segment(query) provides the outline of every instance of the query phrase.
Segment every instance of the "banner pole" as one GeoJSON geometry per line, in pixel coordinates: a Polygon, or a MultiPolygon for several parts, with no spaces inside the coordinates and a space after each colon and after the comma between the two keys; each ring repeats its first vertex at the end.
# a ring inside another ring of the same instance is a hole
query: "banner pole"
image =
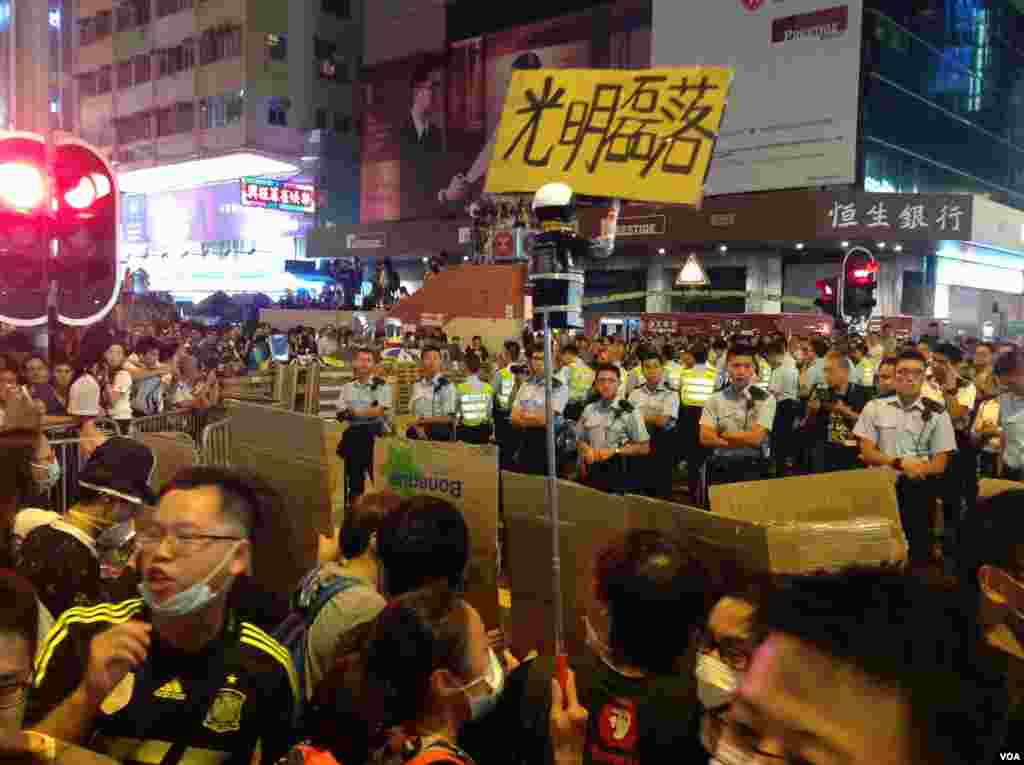
{"type": "Polygon", "coordinates": [[[547,465],[546,498],[549,509],[552,532],[552,566],[554,609],[554,625],[556,668],[558,678],[564,690],[567,679],[568,663],[564,640],[564,621],[562,594],[562,582],[560,552],[560,521],[558,500],[557,467],[553,413],[552,391],[553,366],[552,339],[549,310],[542,308],[544,337],[546,438],[547,446],[547,465]]]}

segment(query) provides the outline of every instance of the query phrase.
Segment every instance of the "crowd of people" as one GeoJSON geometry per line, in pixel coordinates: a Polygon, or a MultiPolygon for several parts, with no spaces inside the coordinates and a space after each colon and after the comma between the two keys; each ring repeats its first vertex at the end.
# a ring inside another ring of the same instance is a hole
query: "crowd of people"
{"type": "Polygon", "coordinates": [[[462,513],[445,499],[370,491],[354,501],[334,538],[322,537],[318,561],[283,607],[252,582],[253,560],[286,503],[255,476],[224,468],[189,467],[152,496],[147,482],[153,456],[131,439],[113,436],[90,459],[81,478],[91,491],[65,519],[25,518],[24,489],[41,478],[33,469],[41,416],[29,402],[8,391],[13,427],[0,431],[0,510],[24,536],[0,574],[0,754],[67,765],[206,761],[294,765],[559,763],[792,763],[796,765],[974,765],[1014,758],[1021,750],[1022,690],[1018,666],[998,648],[1021,639],[1021,489],[987,499],[970,520],[974,555],[956,587],[895,566],[781,577],[768,575],[703,542],[638,528],[611,538],[591,563],[594,598],[578,609],[586,642],[572,649],[565,676],[553,656],[514,656],[464,593],[471,537],[462,513]],[[115,572],[104,566],[106,546],[124,527],[133,531],[132,548],[115,572]],[[73,571],[63,558],[93,563],[73,571]]]}

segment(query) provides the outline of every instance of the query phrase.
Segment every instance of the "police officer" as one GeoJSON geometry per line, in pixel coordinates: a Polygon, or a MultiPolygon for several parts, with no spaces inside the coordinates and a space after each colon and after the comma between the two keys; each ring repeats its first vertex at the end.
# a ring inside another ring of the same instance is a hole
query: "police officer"
{"type": "Polygon", "coordinates": [[[632,390],[628,400],[643,418],[650,437],[652,453],[640,466],[640,486],[653,496],[669,500],[672,492],[672,475],[675,465],[677,452],[674,428],[679,414],[680,399],[678,393],[670,388],[665,378],[661,358],[655,351],[649,351],[641,360],[646,383],[632,390]]]}
{"type": "Polygon", "coordinates": [[[728,349],[725,365],[730,379],[725,388],[709,397],[703,408],[700,423],[700,442],[703,447],[715,450],[708,463],[708,485],[761,479],[767,476],[768,470],[765,448],[774,423],[776,399],[764,390],[753,385],[757,372],[754,350],[749,345],[737,344],[728,349]]]}
{"type": "Polygon", "coordinates": [[[414,439],[443,441],[452,440],[454,419],[456,408],[456,395],[455,386],[445,377],[441,375],[441,352],[438,347],[433,345],[424,347],[422,355],[423,377],[414,384],[410,404],[410,410],[417,418],[407,431],[407,438],[414,439]]]}
{"type": "Polygon", "coordinates": [[[667,343],[662,350],[662,366],[665,383],[670,389],[678,393],[681,389],[681,380],[684,367],[676,358],[677,354],[677,350],[671,343],[667,343]]]}
{"type": "Polygon", "coordinates": [[[342,387],[337,404],[337,416],[339,420],[348,424],[338,448],[338,455],[344,459],[346,476],[346,505],[364,493],[367,474],[373,476],[373,455],[375,439],[388,431],[388,419],[392,406],[392,388],[381,378],[371,378],[371,371],[376,360],[373,349],[360,348],[354,353],[353,366],[356,378],[342,387]]]}
{"type": "Polygon", "coordinates": [[[562,350],[563,370],[561,381],[568,389],[568,402],[565,409],[565,417],[569,420],[578,421],[592,389],[594,380],[594,371],[580,359],[576,344],[570,343],[562,350]]]}
{"type": "Polygon", "coordinates": [[[921,392],[925,377],[925,360],[918,351],[908,350],[899,355],[896,368],[896,394],[876,399],[866,405],[854,429],[854,435],[860,439],[862,460],[869,466],[888,466],[899,472],[897,491],[901,520],[908,540],[910,563],[915,566],[926,565],[930,559],[931,514],[933,502],[942,489],[941,478],[956,447],[955,435],[950,417],[943,405],[922,397],[921,392]]]}
{"type": "Polygon", "coordinates": [[[1024,356],[1019,351],[1001,354],[995,365],[994,371],[1005,391],[999,398],[999,415],[998,424],[1001,431],[1004,477],[1014,481],[1024,481],[1024,356]]]}
{"type": "MultiPolygon", "coordinates": [[[[618,391],[616,393],[616,400],[620,400],[625,396],[626,384],[625,380],[626,374],[620,363],[612,361],[612,355],[611,346],[606,343],[597,346],[595,370],[597,366],[604,365],[612,365],[619,371],[620,383],[618,391]]],[[[599,397],[596,388],[596,381],[595,384],[595,389],[590,397],[591,401],[599,397]]]]}
{"type": "Polygon", "coordinates": [[[631,490],[637,481],[630,471],[626,457],[647,457],[650,453],[650,438],[641,412],[632,405],[617,398],[621,380],[619,367],[608,364],[596,366],[596,385],[600,398],[586,407],[580,419],[578,448],[581,462],[581,481],[587,485],[606,492],[623,492],[631,490]]]}
{"type": "Polygon", "coordinates": [[[457,433],[459,440],[467,443],[480,445],[489,443],[493,432],[492,417],[494,401],[494,390],[491,385],[480,380],[479,375],[481,364],[480,358],[470,350],[465,356],[465,366],[470,376],[463,382],[456,386],[458,428],[457,433]]]}
{"type": "Polygon", "coordinates": [[[504,358],[507,364],[497,371],[495,379],[494,437],[499,446],[499,462],[502,470],[512,469],[514,462],[514,458],[518,450],[517,432],[511,426],[509,421],[513,402],[519,385],[529,371],[520,359],[520,347],[517,341],[509,341],[504,344],[504,358]]]}
{"type": "MultiPolygon", "coordinates": [[[[513,405],[510,421],[513,429],[518,435],[519,447],[515,465],[516,471],[537,475],[547,474],[546,403],[544,350],[542,345],[531,350],[531,377],[520,386],[513,405]]],[[[557,377],[552,376],[552,408],[556,427],[562,418],[568,398],[568,390],[557,377]]]]}
{"type": "Polygon", "coordinates": [[[850,383],[870,388],[875,388],[875,375],[877,364],[877,360],[867,354],[867,348],[863,341],[859,338],[850,343],[849,352],[849,357],[854,366],[850,376],[850,383]]]}

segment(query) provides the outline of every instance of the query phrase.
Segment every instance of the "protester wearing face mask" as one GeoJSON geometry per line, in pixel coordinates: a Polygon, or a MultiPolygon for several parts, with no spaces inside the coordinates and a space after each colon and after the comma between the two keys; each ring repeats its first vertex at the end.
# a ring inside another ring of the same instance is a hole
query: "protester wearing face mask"
{"type": "Polygon", "coordinates": [[[90,741],[92,748],[126,762],[146,762],[151,751],[205,751],[218,762],[249,764],[258,745],[262,764],[276,763],[292,743],[295,713],[299,703],[298,681],[288,652],[266,633],[241,618],[227,603],[233,581],[251,568],[251,535],[269,488],[259,481],[221,468],[189,468],[166,485],[157,508],[146,511],[137,523],[142,598],[66,612],[44,643],[37,666],[36,687],[30,699],[26,722],[44,733],[72,742],[90,741]]]}
{"type": "Polygon", "coordinates": [[[62,469],[45,434],[34,435],[26,434],[26,440],[34,440],[27,475],[31,479],[19,500],[18,511],[14,518],[12,530],[12,549],[17,557],[22,543],[29,533],[36,528],[46,525],[59,518],[59,514],[46,509],[50,493],[60,482],[62,475],[62,469]],[[37,499],[39,507],[23,504],[37,499]]]}
{"type": "Polygon", "coordinates": [[[153,455],[149,448],[133,440],[117,437],[104,443],[79,473],[80,499],[65,515],[29,532],[21,545],[17,560],[17,571],[32,583],[45,606],[57,616],[74,606],[90,606],[130,594],[137,580],[126,565],[132,552],[130,523],[144,503],[153,501],[148,483],[155,464],[153,455]]]}

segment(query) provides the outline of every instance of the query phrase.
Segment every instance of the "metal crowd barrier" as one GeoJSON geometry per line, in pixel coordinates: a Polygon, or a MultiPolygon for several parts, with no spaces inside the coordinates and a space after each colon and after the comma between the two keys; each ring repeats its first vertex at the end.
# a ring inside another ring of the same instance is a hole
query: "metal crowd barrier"
{"type": "Polygon", "coordinates": [[[201,442],[202,432],[208,421],[209,415],[209,410],[190,410],[165,412],[157,415],[135,418],[130,423],[130,435],[135,435],[140,433],[179,432],[189,434],[197,444],[201,442]]]}
{"type": "Polygon", "coordinates": [[[200,445],[202,461],[204,465],[224,467],[231,467],[231,418],[226,418],[206,426],[203,430],[200,445]]]}

